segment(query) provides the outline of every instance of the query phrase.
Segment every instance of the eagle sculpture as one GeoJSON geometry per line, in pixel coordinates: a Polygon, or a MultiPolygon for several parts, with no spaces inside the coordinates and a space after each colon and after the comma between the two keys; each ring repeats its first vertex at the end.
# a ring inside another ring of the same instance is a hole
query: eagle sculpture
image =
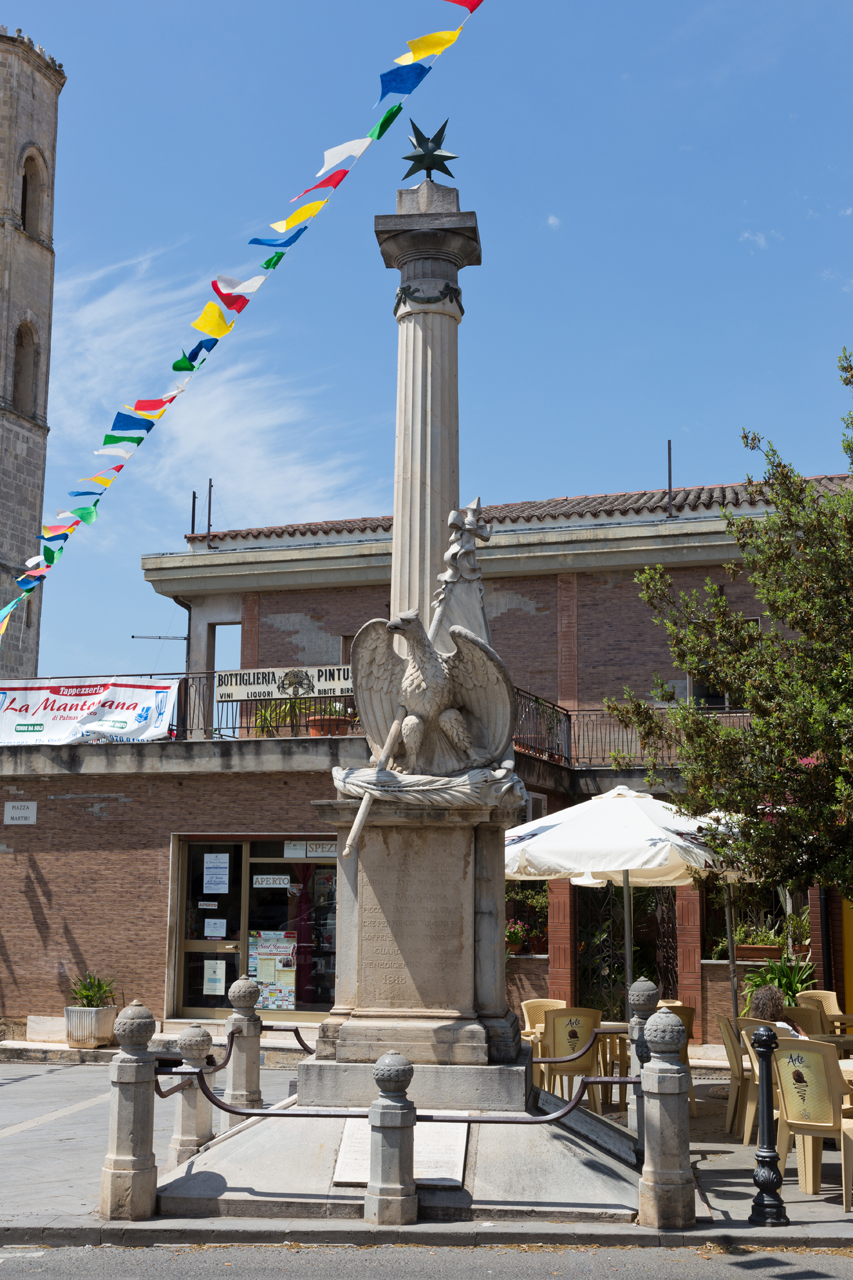
{"type": "Polygon", "coordinates": [[[380,619],[369,621],[353,640],[351,660],[354,693],[359,716],[376,762],[398,715],[403,714],[400,741],[387,767],[406,773],[443,777],[502,761],[512,741],[516,717],[516,696],[507,668],[493,649],[463,626],[451,626],[449,633],[457,649],[449,654],[436,651],[415,609],[388,621],[380,619]],[[401,658],[394,649],[394,635],[405,637],[409,658],[401,658]]]}

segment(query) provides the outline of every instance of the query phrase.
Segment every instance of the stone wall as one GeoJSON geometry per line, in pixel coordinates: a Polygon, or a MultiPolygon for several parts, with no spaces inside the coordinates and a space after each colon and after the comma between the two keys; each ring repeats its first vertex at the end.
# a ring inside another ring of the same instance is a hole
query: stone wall
{"type": "MultiPolygon", "coordinates": [[[[718,1015],[725,1015],[731,1020],[733,1016],[729,961],[701,961],[702,1006],[701,1011],[701,1041],[694,1031],[693,1043],[723,1044],[718,1022],[718,1015]]],[[[759,967],[755,963],[738,962],[736,966],[738,977],[738,1008],[742,1010],[744,995],[744,979],[747,974],[759,967]]]]}
{"type": "Polygon", "coordinates": [[[3,798],[38,799],[37,825],[5,828],[0,857],[4,904],[0,928],[0,1017],[60,1016],[67,1001],[70,980],[89,969],[116,979],[119,1004],[139,997],[159,1019],[163,1014],[171,833],[205,839],[324,832],[310,801],[335,798],[329,773],[307,772],[286,775],[249,773],[187,776],[51,777],[29,784],[22,780],[2,786],[3,798]]]}

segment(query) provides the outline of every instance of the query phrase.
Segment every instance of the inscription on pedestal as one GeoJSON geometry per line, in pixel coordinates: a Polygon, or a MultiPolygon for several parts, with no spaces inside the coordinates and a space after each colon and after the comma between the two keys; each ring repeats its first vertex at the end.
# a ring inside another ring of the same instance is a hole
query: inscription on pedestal
{"type": "Polygon", "coordinates": [[[359,887],[360,938],[358,1007],[364,1009],[446,1010],[472,1014],[474,995],[473,958],[473,852],[470,832],[454,830],[443,831],[438,851],[435,830],[368,831],[360,858],[359,887]]]}

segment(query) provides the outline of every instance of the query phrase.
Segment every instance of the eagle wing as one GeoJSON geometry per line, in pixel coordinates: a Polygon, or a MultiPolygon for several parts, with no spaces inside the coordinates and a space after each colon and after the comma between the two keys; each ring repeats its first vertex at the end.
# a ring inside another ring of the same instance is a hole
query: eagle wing
{"type": "Polygon", "coordinates": [[[502,761],[512,741],[516,723],[516,694],[508,670],[496,652],[482,640],[462,626],[452,626],[449,631],[457,650],[451,655],[443,655],[442,659],[453,683],[453,705],[464,708],[477,746],[488,751],[489,761],[502,761]]]}
{"type": "Polygon", "coordinates": [[[386,620],[374,619],[363,626],[353,640],[351,655],[352,680],[356,707],[374,757],[378,760],[395,716],[400,700],[401,684],[408,663],[396,653],[386,620]]]}

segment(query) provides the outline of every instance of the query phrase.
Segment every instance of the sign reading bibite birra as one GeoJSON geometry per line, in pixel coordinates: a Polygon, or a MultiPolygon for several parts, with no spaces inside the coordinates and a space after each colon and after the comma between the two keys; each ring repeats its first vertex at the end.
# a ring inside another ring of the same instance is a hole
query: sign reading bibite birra
{"type": "Polygon", "coordinates": [[[215,679],[215,698],[217,702],[258,701],[328,696],[343,697],[353,695],[351,669],[349,665],[278,668],[217,672],[215,679]]]}
{"type": "Polygon", "coordinates": [[[117,742],[149,741],[167,736],[179,683],[179,679],[120,677],[90,677],[67,680],[53,678],[6,681],[0,684],[0,746],[66,744],[81,740],[106,739],[117,742]]]}

